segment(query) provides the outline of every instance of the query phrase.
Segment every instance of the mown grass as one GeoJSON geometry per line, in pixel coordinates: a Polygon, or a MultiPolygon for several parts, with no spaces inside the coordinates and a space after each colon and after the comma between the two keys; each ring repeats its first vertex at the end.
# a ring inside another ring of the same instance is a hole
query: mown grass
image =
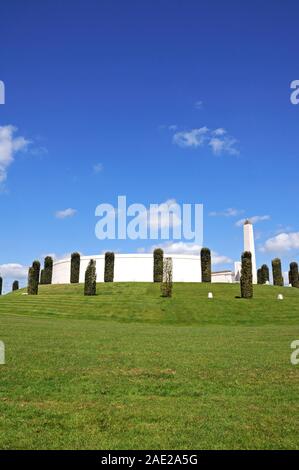
{"type": "Polygon", "coordinates": [[[173,299],[161,299],[158,286],[151,284],[100,284],[97,297],[87,298],[82,295],[83,286],[42,286],[38,297],[23,296],[21,291],[0,298],[0,338],[6,344],[6,365],[0,367],[0,448],[5,449],[90,449],[128,449],[141,448],[160,449],[299,448],[298,417],[299,366],[290,365],[290,342],[299,338],[299,290],[257,285],[254,299],[249,301],[238,299],[239,285],[175,284],[173,299]],[[278,292],[284,293],[284,302],[276,300],[278,292]],[[216,297],[211,301],[206,298],[210,289],[216,297]]]}

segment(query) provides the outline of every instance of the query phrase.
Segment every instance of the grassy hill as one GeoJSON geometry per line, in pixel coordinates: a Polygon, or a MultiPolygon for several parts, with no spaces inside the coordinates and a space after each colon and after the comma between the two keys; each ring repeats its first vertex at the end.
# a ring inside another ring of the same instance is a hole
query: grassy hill
{"type": "Polygon", "coordinates": [[[160,298],[159,286],[151,284],[98,284],[98,296],[89,298],[83,297],[83,285],[41,286],[39,296],[23,296],[23,290],[0,297],[0,339],[6,344],[6,365],[0,366],[0,448],[77,448],[119,449],[142,448],[163,449],[170,448],[299,448],[297,427],[299,376],[299,366],[290,365],[290,343],[299,337],[299,290],[256,285],[254,300],[239,299],[239,285],[175,284],[173,299],[160,298]],[[277,301],[277,295],[282,291],[285,301],[277,301]],[[215,299],[207,300],[207,294],[211,289],[215,299]]]}

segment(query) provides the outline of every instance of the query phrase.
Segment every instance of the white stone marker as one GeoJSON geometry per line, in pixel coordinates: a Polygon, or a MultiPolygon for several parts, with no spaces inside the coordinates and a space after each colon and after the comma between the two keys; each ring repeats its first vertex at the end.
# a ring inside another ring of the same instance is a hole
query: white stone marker
{"type": "Polygon", "coordinates": [[[256,263],[255,244],[254,239],[253,226],[251,222],[247,219],[244,223],[243,229],[244,241],[244,251],[248,251],[251,252],[252,260],[252,274],[253,284],[257,284],[257,274],[256,263]]]}
{"type": "Polygon", "coordinates": [[[283,300],[284,298],[282,294],[278,294],[277,299],[279,300],[283,300]]]}
{"type": "Polygon", "coordinates": [[[213,299],[213,293],[211,292],[208,293],[208,298],[211,299],[213,299]]]}

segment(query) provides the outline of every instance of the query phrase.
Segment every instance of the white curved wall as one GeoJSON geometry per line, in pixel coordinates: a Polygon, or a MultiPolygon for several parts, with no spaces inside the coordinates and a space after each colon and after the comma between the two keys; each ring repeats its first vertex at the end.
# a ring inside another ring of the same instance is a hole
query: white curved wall
{"type": "MultiPolygon", "coordinates": [[[[114,282],[153,282],[153,254],[115,254],[114,277],[114,282]]],[[[192,255],[170,255],[164,254],[164,257],[171,257],[173,261],[173,282],[201,282],[201,269],[200,256],[192,255]]],[[[53,263],[53,272],[52,283],[57,284],[70,283],[70,259],[65,259],[53,263]]],[[[96,259],[97,282],[104,282],[104,255],[95,255],[93,256],[81,256],[80,271],[80,282],[84,282],[85,271],[90,259],[96,259]]]]}

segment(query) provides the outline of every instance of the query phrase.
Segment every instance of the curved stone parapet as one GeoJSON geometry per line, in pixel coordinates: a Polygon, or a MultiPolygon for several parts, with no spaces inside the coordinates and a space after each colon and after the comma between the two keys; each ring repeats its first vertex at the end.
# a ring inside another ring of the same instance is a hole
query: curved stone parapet
{"type": "MultiPolygon", "coordinates": [[[[119,254],[115,253],[114,276],[114,282],[153,282],[153,254],[119,254]]],[[[192,255],[169,254],[165,253],[163,257],[171,257],[173,261],[173,282],[201,282],[201,267],[200,256],[192,255]]],[[[71,262],[69,258],[54,262],[53,267],[53,271],[52,284],[66,284],[70,283],[70,268],[71,262]]],[[[79,281],[83,283],[86,269],[90,259],[96,260],[97,282],[104,282],[104,255],[92,255],[90,256],[81,256],[80,271],[80,276],[79,281]]]]}

